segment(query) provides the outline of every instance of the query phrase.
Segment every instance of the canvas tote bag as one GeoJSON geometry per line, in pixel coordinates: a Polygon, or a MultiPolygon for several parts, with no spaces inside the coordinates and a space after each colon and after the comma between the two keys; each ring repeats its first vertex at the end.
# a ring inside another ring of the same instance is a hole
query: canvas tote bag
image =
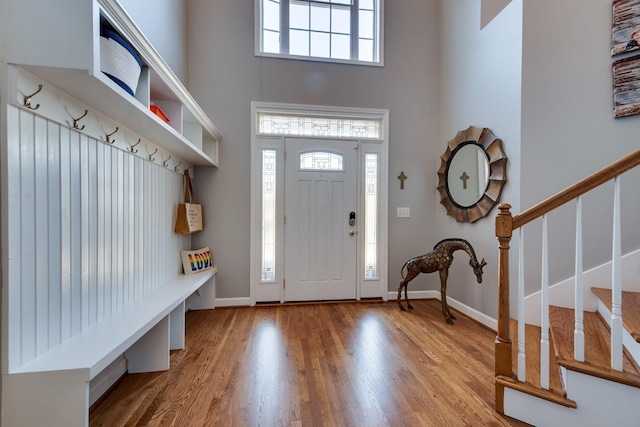
{"type": "Polygon", "coordinates": [[[184,203],[180,204],[178,208],[175,230],[176,233],[185,234],[189,234],[203,229],[202,205],[196,204],[188,170],[185,170],[185,188],[184,203]]]}

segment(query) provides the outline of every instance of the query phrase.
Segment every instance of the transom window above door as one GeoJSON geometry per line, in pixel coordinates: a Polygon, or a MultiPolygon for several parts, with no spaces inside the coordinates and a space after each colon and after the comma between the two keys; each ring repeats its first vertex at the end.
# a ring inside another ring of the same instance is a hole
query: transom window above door
{"type": "Polygon", "coordinates": [[[277,114],[266,112],[260,112],[257,116],[258,120],[257,124],[257,128],[258,133],[268,135],[311,136],[318,137],[329,137],[353,139],[381,139],[383,131],[382,123],[380,119],[360,118],[336,117],[318,117],[301,115],[281,114],[277,114]]]}
{"type": "Polygon", "coordinates": [[[273,56],[334,62],[382,65],[382,32],[383,0],[256,0],[256,55],[273,56]]]}

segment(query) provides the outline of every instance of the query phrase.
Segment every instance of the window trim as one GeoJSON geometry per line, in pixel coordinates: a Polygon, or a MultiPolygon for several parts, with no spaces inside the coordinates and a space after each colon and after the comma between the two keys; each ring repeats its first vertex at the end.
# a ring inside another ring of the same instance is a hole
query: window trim
{"type": "MultiPolygon", "coordinates": [[[[378,25],[379,62],[340,59],[294,55],[287,53],[269,53],[260,51],[262,33],[261,20],[261,14],[262,0],[254,0],[254,55],[260,57],[304,61],[341,64],[380,67],[384,67],[384,0],[378,0],[379,4],[378,25]]],[[[283,34],[281,30],[281,37],[288,39],[288,30],[283,34]]],[[[352,43],[358,43],[358,37],[352,38],[352,43]]],[[[352,16],[352,22],[358,19],[352,16]]]]}

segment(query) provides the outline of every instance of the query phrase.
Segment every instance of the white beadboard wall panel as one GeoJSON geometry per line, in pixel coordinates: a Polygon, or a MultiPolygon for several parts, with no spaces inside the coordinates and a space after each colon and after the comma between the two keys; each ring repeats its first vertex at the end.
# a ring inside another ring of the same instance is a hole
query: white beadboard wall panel
{"type": "Polygon", "coordinates": [[[49,337],[48,324],[49,320],[48,315],[48,280],[49,274],[48,267],[49,263],[48,250],[49,246],[48,225],[48,194],[47,190],[48,174],[48,146],[47,121],[35,116],[34,127],[34,139],[45,141],[45,144],[34,144],[34,181],[35,187],[34,191],[35,217],[35,248],[36,254],[35,258],[36,290],[36,353],[41,353],[48,348],[49,337]]]}
{"type": "MultiPolygon", "coordinates": [[[[60,245],[61,267],[61,296],[60,337],[61,341],[70,337],[71,333],[71,282],[72,272],[71,249],[71,184],[70,147],[70,131],[65,128],[60,128],[60,219],[60,245]]],[[[13,282],[19,287],[19,282],[10,281],[10,286],[14,289],[13,282]]],[[[21,359],[9,359],[18,361],[21,359]]],[[[11,294],[13,289],[9,289],[11,294]]]]}
{"type": "Polygon", "coordinates": [[[174,171],[18,107],[9,106],[7,123],[8,139],[8,242],[8,297],[9,367],[10,371],[157,288],[181,273],[180,249],[190,249],[190,238],[173,232],[176,206],[183,198],[183,176],[174,171]]]}
{"type": "MultiPolygon", "coordinates": [[[[9,254],[20,254],[22,244],[21,237],[22,219],[20,215],[20,209],[13,209],[7,208],[7,221],[11,226],[7,227],[7,250],[9,254]]],[[[7,346],[7,360],[19,360],[22,346],[21,323],[21,311],[17,310],[9,310],[7,326],[7,331],[14,331],[12,346],[7,346]]],[[[7,149],[7,177],[19,177],[20,171],[20,151],[16,145],[19,140],[20,126],[7,126],[8,141],[14,141],[13,149],[7,149]]],[[[7,270],[8,283],[21,283],[22,279],[21,263],[19,258],[8,256],[7,270]]],[[[8,185],[7,203],[8,207],[19,206],[21,202],[20,186],[8,185]]],[[[16,291],[7,293],[7,307],[21,307],[21,292],[16,291]]],[[[7,123],[19,123],[19,115],[17,109],[7,108],[7,123]]],[[[3,369],[8,368],[3,365],[3,369]]]]}
{"type": "MultiPolygon", "coordinates": [[[[95,312],[97,321],[102,320],[105,314],[105,266],[107,265],[105,262],[105,214],[103,209],[97,209],[96,216],[96,222],[97,226],[95,239],[97,244],[96,261],[97,287],[95,291],[96,303],[95,312]]],[[[96,194],[97,200],[105,200],[105,148],[103,144],[96,144],[96,162],[97,166],[96,183],[96,194]]]]}
{"type": "Polygon", "coordinates": [[[82,228],[81,219],[81,201],[79,196],[81,191],[80,141],[81,135],[75,132],[70,132],[70,138],[69,149],[70,157],[69,161],[70,169],[70,214],[71,244],[70,252],[71,266],[70,289],[71,309],[70,313],[71,328],[70,335],[73,335],[81,331],[82,319],[82,297],[81,293],[82,285],[82,267],[81,232],[82,228]]]}
{"type": "MultiPolygon", "coordinates": [[[[35,250],[36,246],[35,225],[35,176],[34,154],[35,148],[34,115],[20,115],[20,138],[19,142],[20,156],[19,172],[20,182],[15,184],[20,190],[20,204],[21,228],[22,232],[20,236],[22,241],[20,253],[14,254],[9,254],[10,257],[17,256],[22,260],[20,267],[22,271],[21,278],[21,333],[24,338],[22,342],[22,351],[23,357],[31,358],[35,357],[36,351],[35,341],[36,329],[36,294],[35,290],[36,278],[34,267],[36,263],[35,250]]],[[[12,180],[11,175],[7,179],[12,180]]],[[[9,185],[14,186],[10,181],[9,185]]]]}
{"type": "Polygon", "coordinates": [[[48,278],[50,285],[48,289],[48,336],[49,342],[60,342],[61,338],[62,294],[62,274],[61,237],[61,198],[52,196],[61,194],[60,163],[61,129],[57,124],[48,123],[47,134],[48,145],[47,150],[47,193],[48,199],[47,212],[48,224],[52,224],[48,228],[48,278]]]}

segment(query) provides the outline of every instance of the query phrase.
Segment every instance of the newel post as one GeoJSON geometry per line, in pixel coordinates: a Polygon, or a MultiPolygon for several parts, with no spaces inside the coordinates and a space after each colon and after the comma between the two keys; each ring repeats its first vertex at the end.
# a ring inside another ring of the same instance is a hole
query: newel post
{"type": "MultiPolygon", "coordinates": [[[[499,205],[499,211],[495,221],[495,231],[499,244],[498,273],[499,284],[498,303],[498,326],[497,335],[495,343],[495,371],[496,377],[504,377],[513,378],[512,355],[512,343],[510,335],[510,303],[509,262],[509,246],[512,235],[513,225],[513,218],[510,210],[512,205],[506,204],[499,205]]],[[[501,412],[503,401],[502,388],[497,387],[496,403],[498,411],[501,412]]]]}

